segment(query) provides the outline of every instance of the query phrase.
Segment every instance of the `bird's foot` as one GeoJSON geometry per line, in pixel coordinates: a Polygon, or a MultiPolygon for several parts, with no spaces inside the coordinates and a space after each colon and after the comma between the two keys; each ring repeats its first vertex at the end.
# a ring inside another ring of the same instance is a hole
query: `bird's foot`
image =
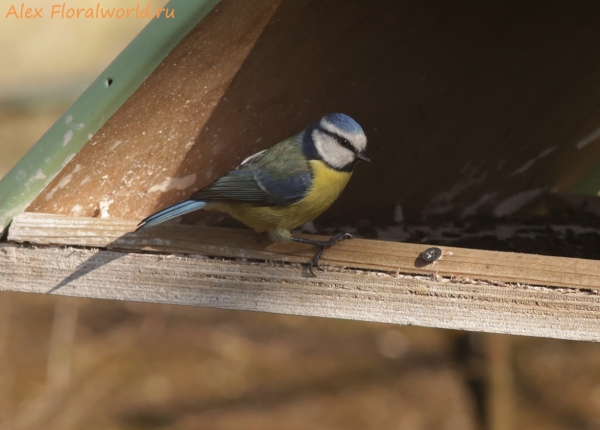
{"type": "Polygon", "coordinates": [[[344,240],[353,238],[352,234],[346,233],[339,233],[334,236],[328,241],[320,241],[296,237],[292,237],[292,241],[303,243],[315,246],[321,248],[314,256],[312,260],[309,263],[309,271],[313,277],[317,277],[314,271],[314,267],[318,267],[318,263],[323,254],[325,250],[331,247],[341,241],[344,240]]]}
{"type": "Polygon", "coordinates": [[[318,263],[323,254],[325,250],[331,247],[341,241],[354,238],[351,234],[347,233],[339,233],[331,238],[328,242],[324,242],[320,250],[316,253],[312,259],[309,264],[309,270],[312,276],[316,278],[316,275],[313,268],[318,267],[318,263]]]}

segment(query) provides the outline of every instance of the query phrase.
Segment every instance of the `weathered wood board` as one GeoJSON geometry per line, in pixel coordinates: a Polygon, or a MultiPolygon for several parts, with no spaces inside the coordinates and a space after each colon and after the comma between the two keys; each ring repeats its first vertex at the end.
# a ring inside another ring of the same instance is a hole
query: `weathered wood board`
{"type": "MultiPolygon", "coordinates": [[[[306,263],[315,252],[313,247],[301,244],[276,244],[268,242],[258,242],[252,230],[199,227],[184,225],[163,225],[137,233],[130,233],[136,229],[137,221],[74,217],[30,213],[26,213],[14,219],[9,231],[8,240],[43,245],[67,245],[168,253],[197,254],[220,257],[301,263],[306,263]]],[[[429,245],[358,239],[341,242],[324,253],[321,263],[335,266],[392,273],[422,274],[496,282],[600,290],[600,261],[450,247],[440,247],[443,251],[442,259],[428,265],[418,257],[429,245]]]]}
{"type": "Polygon", "coordinates": [[[0,246],[0,290],[57,294],[82,297],[175,304],[360,320],[488,332],[595,341],[600,341],[600,298],[596,292],[523,286],[499,286],[414,276],[395,276],[382,273],[352,273],[341,270],[321,272],[318,278],[307,277],[305,269],[298,265],[254,263],[240,261],[56,247],[36,247],[2,242],[0,246]]]}

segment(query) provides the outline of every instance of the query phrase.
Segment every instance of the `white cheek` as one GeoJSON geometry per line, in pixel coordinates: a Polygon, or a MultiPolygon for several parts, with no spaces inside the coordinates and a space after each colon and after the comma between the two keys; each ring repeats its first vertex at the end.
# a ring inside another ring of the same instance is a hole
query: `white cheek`
{"type": "Polygon", "coordinates": [[[324,161],[332,167],[340,169],[354,161],[354,155],[351,151],[336,144],[334,145],[328,153],[323,155],[324,161]]]}
{"type": "Polygon", "coordinates": [[[320,155],[327,164],[335,168],[340,169],[354,161],[354,156],[353,152],[339,145],[335,139],[330,136],[317,132],[313,134],[315,146],[320,155]]]}

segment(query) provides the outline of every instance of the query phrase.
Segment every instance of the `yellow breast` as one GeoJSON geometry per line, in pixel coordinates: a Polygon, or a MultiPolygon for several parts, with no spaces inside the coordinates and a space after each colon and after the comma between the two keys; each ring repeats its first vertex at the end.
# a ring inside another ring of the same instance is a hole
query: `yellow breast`
{"type": "Polygon", "coordinates": [[[348,182],[351,176],[351,172],[341,172],[328,167],[324,162],[316,160],[311,160],[310,163],[313,170],[313,183],[311,188],[306,197],[292,206],[297,208],[302,212],[306,212],[308,216],[301,222],[290,228],[294,228],[314,219],[333,204],[333,203],[339,196],[348,182]]]}
{"type": "Polygon", "coordinates": [[[312,185],[305,198],[292,205],[259,207],[247,204],[212,203],[205,209],[214,209],[226,212],[258,232],[278,230],[290,230],[314,219],[329,207],[339,196],[351,177],[351,172],[339,172],[327,166],[324,162],[311,159],[310,163],[313,171],[313,180],[312,185]]]}

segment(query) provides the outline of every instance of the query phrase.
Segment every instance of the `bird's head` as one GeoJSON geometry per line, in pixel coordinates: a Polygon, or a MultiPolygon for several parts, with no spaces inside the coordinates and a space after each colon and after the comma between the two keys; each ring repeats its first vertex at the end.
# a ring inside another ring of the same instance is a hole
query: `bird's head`
{"type": "Polygon", "coordinates": [[[367,141],[366,135],[360,125],[347,115],[340,113],[334,113],[325,116],[318,122],[309,127],[305,132],[304,139],[304,145],[309,147],[307,153],[313,158],[322,160],[329,166],[334,169],[342,171],[352,171],[359,160],[370,161],[365,152],[367,141]]]}

